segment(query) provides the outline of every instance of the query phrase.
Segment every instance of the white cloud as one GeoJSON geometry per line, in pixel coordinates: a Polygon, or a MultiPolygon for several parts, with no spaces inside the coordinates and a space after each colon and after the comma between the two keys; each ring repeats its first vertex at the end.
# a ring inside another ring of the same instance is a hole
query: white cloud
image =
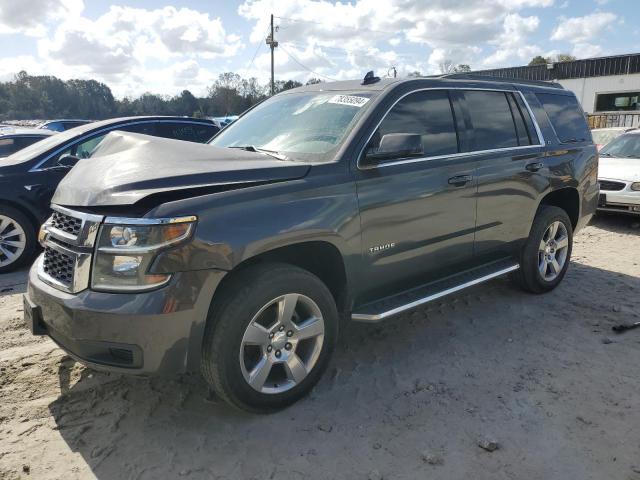
{"type": "Polygon", "coordinates": [[[551,40],[560,41],[568,41],[575,44],[588,42],[590,40],[597,37],[600,33],[614,22],[618,18],[615,14],[607,12],[598,12],[581,17],[565,18],[561,18],[559,24],[552,34],[551,40]]]}
{"type": "Polygon", "coordinates": [[[9,33],[22,33],[26,35],[39,37],[46,35],[48,24],[66,18],[79,16],[84,7],[83,0],[31,0],[27,2],[16,0],[0,0],[0,34],[9,33]]]}
{"type": "Polygon", "coordinates": [[[573,48],[572,55],[580,59],[597,57],[603,54],[603,50],[601,46],[588,43],[576,43],[573,48]]]}
{"type": "Polygon", "coordinates": [[[495,67],[503,65],[509,60],[517,60],[521,62],[526,62],[543,50],[536,45],[532,45],[529,40],[530,36],[538,29],[540,22],[539,18],[536,16],[523,17],[516,13],[506,15],[503,24],[503,32],[494,40],[489,43],[496,46],[496,50],[482,61],[482,66],[489,68],[495,67]]]}
{"type": "Polygon", "coordinates": [[[264,41],[269,13],[277,13],[276,23],[281,27],[276,35],[279,40],[293,42],[303,49],[308,44],[344,49],[344,58],[354,67],[355,52],[365,51],[375,45],[378,49],[385,45],[396,47],[403,42],[427,47],[423,58],[428,60],[429,69],[433,69],[440,57],[445,56],[454,63],[470,63],[481,52],[480,45],[494,46],[496,52],[489,52],[489,56],[495,53],[494,61],[515,57],[522,58],[538,48],[527,44],[524,37],[538,27],[538,17],[522,17],[516,13],[525,8],[548,7],[554,4],[554,0],[388,0],[384,2],[358,0],[348,3],[333,3],[326,0],[246,0],[237,10],[241,16],[254,22],[250,38],[252,42],[264,41]],[[517,35],[518,42],[509,41],[510,51],[500,51],[503,40],[507,35],[517,35]]]}

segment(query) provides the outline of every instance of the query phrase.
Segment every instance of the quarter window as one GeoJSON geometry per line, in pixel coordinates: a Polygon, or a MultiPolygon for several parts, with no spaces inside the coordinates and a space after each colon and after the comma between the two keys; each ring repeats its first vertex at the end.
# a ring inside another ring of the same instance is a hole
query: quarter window
{"type": "MultiPolygon", "coordinates": [[[[505,92],[483,91],[465,91],[464,95],[472,124],[475,150],[486,150],[519,146],[519,137],[511,110],[508,98],[505,92]]],[[[526,135],[523,131],[522,138],[526,135]]],[[[521,116],[519,121],[523,122],[521,116]]]]}
{"type": "Polygon", "coordinates": [[[443,90],[414,92],[400,100],[389,112],[372,138],[370,145],[370,150],[375,151],[384,135],[394,133],[420,134],[425,156],[433,156],[457,153],[459,149],[454,117],[448,92],[443,90]]]}
{"type": "Polygon", "coordinates": [[[549,118],[550,121],[561,143],[572,143],[585,141],[591,139],[585,116],[583,111],[574,95],[543,94],[539,93],[537,96],[549,118]]]}

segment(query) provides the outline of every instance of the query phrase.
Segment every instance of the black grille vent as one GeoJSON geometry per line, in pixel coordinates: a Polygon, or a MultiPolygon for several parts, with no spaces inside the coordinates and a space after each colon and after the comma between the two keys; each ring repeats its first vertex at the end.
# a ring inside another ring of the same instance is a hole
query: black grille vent
{"type": "Polygon", "coordinates": [[[82,223],[81,219],[66,215],[58,211],[54,211],[51,219],[51,223],[52,227],[70,234],[76,236],[80,233],[82,223]]]}
{"type": "Polygon", "coordinates": [[[619,191],[624,189],[625,187],[625,183],[621,182],[602,180],[600,182],[599,180],[601,190],[610,191],[619,191]]]}
{"type": "Polygon", "coordinates": [[[44,272],[51,277],[67,286],[70,286],[73,280],[74,270],[74,259],[71,257],[49,247],[45,247],[43,266],[44,272]]]}

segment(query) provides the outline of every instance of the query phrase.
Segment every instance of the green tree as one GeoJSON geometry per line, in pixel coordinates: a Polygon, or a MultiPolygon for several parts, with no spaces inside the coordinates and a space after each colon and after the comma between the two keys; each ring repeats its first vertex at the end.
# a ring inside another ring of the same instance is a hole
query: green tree
{"type": "Polygon", "coordinates": [[[528,64],[530,66],[541,65],[545,65],[550,62],[549,61],[548,59],[539,55],[536,55],[528,64]]]}

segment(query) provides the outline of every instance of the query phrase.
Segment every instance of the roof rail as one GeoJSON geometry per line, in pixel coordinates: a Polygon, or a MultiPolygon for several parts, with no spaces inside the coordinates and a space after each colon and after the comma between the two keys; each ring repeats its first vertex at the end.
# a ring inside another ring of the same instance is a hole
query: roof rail
{"type": "Polygon", "coordinates": [[[565,89],[562,85],[556,82],[552,82],[531,80],[524,80],[516,78],[492,76],[470,73],[451,73],[439,76],[439,78],[446,78],[468,80],[474,80],[512,83],[539,86],[550,88],[565,89]]]}

